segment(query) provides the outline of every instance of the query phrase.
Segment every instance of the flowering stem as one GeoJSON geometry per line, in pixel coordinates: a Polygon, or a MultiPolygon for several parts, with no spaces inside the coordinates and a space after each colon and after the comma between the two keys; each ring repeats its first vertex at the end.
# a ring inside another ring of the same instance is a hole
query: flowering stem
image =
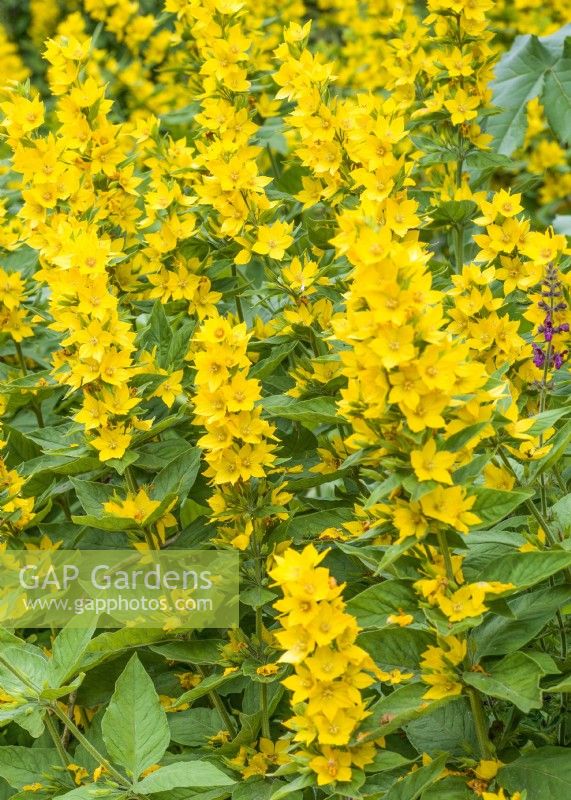
{"type": "Polygon", "coordinates": [[[468,687],[467,692],[469,697],[472,714],[481,755],[483,759],[488,759],[492,755],[493,747],[488,736],[488,727],[482,702],[479,692],[472,687],[468,687]]]}
{"type": "Polygon", "coordinates": [[[59,707],[55,703],[49,706],[53,712],[71,732],[77,740],[84,748],[108,773],[112,777],[122,786],[129,789],[131,786],[130,782],[104,758],[101,754],[59,707]]]}

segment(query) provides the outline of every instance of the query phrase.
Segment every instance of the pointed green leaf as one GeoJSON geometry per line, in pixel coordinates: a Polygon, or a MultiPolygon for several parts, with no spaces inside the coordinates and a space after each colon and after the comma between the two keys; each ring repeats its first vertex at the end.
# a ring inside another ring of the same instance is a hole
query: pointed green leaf
{"type": "Polygon", "coordinates": [[[161,760],[170,742],[170,733],[166,715],[160,703],[153,683],[135,653],[117,681],[115,690],[102,721],[102,732],[108,753],[114,762],[126,768],[135,779],[147,768],[161,760]]]}
{"type": "Polygon", "coordinates": [[[167,765],[147,776],[134,787],[135,792],[143,794],[150,794],[178,788],[193,788],[197,789],[233,785],[235,781],[215,766],[205,761],[194,760],[167,765]]]}

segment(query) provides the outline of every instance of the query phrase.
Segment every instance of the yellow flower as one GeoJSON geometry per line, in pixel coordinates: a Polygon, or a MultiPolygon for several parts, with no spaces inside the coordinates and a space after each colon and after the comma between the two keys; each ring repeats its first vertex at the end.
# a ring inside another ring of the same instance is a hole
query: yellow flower
{"type": "Polygon", "coordinates": [[[258,228],[257,239],[252,248],[254,252],[268,256],[273,259],[279,260],[283,259],[286,249],[292,244],[294,240],[291,234],[294,225],[279,221],[275,223],[258,228]]]}
{"type": "Polygon", "coordinates": [[[99,436],[92,440],[90,444],[99,451],[99,460],[104,461],[112,459],[121,459],[124,455],[131,441],[132,437],[126,433],[124,429],[116,428],[104,428],[99,431],[99,436]]]}
{"type": "Polygon", "coordinates": [[[345,751],[326,746],[321,749],[322,755],[314,757],[309,763],[310,768],[317,774],[317,781],[319,786],[327,785],[336,781],[350,781],[352,773],[351,770],[351,755],[349,751],[345,751]]]}
{"type": "Polygon", "coordinates": [[[147,519],[160,504],[159,500],[151,500],[144,489],[140,489],[136,495],[128,493],[126,500],[118,500],[108,501],[103,504],[103,509],[107,514],[122,518],[134,519],[140,525],[144,525],[147,519]]]}
{"type": "Polygon", "coordinates": [[[463,89],[458,89],[453,98],[444,102],[445,107],[451,114],[451,120],[454,125],[459,125],[473,119],[478,115],[476,110],[479,106],[481,101],[477,96],[471,96],[463,89]]]}
{"type": "Polygon", "coordinates": [[[168,408],[171,408],[176,398],[182,391],[182,386],[181,382],[183,375],[183,370],[181,369],[173,372],[159,385],[153,394],[153,396],[158,397],[163,401],[168,408]]]}
{"type": "Polygon", "coordinates": [[[411,463],[418,478],[422,481],[431,480],[447,484],[452,484],[452,479],[449,470],[456,460],[456,454],[443,451],[437,452],[436,443],[435,438],[430,438],[421,450],[415,450],[411,452],[411,463]]]}

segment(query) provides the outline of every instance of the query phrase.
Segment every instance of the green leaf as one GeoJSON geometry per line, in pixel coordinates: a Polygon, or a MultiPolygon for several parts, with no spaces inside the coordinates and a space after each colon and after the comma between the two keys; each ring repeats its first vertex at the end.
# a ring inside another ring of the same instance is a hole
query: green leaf
{"type": "Polygon", "coordinates": [[[422,652],[433,642],[433,638],[428,632],[409,628],[390,628],[382,630],[368,631],[358,636],[358,644],[366,650],[381,668],[385,670],[400,669],[404,671],[417,670],[421,659],[422,652]]]}
{"type": "Polygon", "coordinates": [[[322,397],[305,400],[299,400],[281,395],[275,395],[263,399],[262,404],[266,416],[272,418],[280,417],[298,422],[311,429],[316,425],[325,424],[337,425],[339,418],[335,401],[332,397],[322,397]]]}
{"type": "Polygon", "coordinates": [[[286,785],[281,787],[271,794],[270,800],[280,800],[305,788],[314,784],[314,779],[310,773],[302,773],[286,785]]]}
{"type": "Polygon", "coordinates": [[[173,337],[172,331],[162,303],[158,300],[154,306],[149,319],[149,327],[142,338],[142,343],[145,348],[151,351],[156,348],[156,352],[155,359],[159,367],[165,369],[169,366],[168,361],[168,357],[173,337]]]}
{"type": "Polygon", "coordinates": [[[553,63],[553,58],[536,36],[521,36],[516,39],[509,52],[502,57],[495,68],[495,80],[490,84],[493,91],[493,104],[501,109],[500,113],[488,119],[487,130],[494,138],[492,145],[495,151],[501,154],[509,155],[522,145],[527,122],[526,107],[528,102],[541,94],[546,69],[553,63]]]}
{"type": "Polygon", "coordinates": [[[225,675],[221,673],[213,674],[205,678],[195,687],[184,693],[173,703],[173,707],[177,707],[184,703],[191,703],[228,682],[241,676],[238,672],[225,675]]]}
{"type": "Polygon", "coordinates": [[[563,678],[553,685],[543,687],[546,693],[571,693],[571,673],[563,677],[563,678]]]}
{"type": "Polygon", "coordinates": [[[218,712],[211,708],[200,707],[189,709],[181,712],[167,714],[172,741],[187,747],[207,747],[208,740],[226,727],[218,712]]]}
{"type": "MultiPolygon", "coordinates": [[[[39,649],[18,640],[18,644],[3,645],[1,651],[2,658],[21,675],[26,677],[31,684],[38,688],[38,692],[43,687],[47,677],[48,669],[48,661],[39,649]]],[[[4,664],[0,662],[0,687],[8,694],[16,696],[21,695],[25,697],[38,697],[36,693],[4,664]]]]}
{"type": "Polygon", "coordinates": [[[58,800],[118,800],[125,797],[124,792],[119,792],[114,788],[96,783],[83,785],[64,794],[58,795],[58,800]]]}
{"type": "Polygon", "coordinates": [[[567,144],[571,139],[571,39],[566,39],[564,47],[563,56],[546,73],[544,90],[542,100],[546,115],[551,127],[561,141],[567,144]]]}
{"type": "Polygon", "coordinates": [[[567,450],[568,445],[571,441],[571,421],[567,421],[563,426],[549,441],[551,448],[545,456],[532,464],[530,470],[528,478],[530,485],[534,483],[546,469],[550,468],[553,464],[557,463],[567,450]]]}
{"type": "Polygon", "coordinates": [[[107,750],[112,760],[126,768],[135,779],[148,767],[160,761],[170,741],[170,733],[166,715],[160,703],[153,683],[135,653],[117,681],[115,690],[102,721],[102,731],[107,750]]]}
{"type": "Polygon", "coordinates": [[[150,496],[154,499],[162,499],[168,495],[177,495],[180,500],[185,498],[195,482],[200,466],[200,460],[201,452],[199,448],[193,448],[189,447],[187,451],[179,455],[158,473],[154,479],[150,496]]]}
{"type": "Polygon", "coordinates": [[[442,203],[434,210],[429,213],[433,221],[427,226],[431,228],[447,227],[451,225],[462,225],[469,221],[474,215],[477,209],[476,203],[470,200],[463,200],[459,201],[446,201],[442,203]]]}
{"type": "Polygon", "coordinates": [[[87,515],[98,517],[102,512],[102,507],[104,503],[112,500],[116,490],[110,485],[89,481],[70,478],[70,482],[73,486],[76,492],[79,502],[87,515]]]}
{"type": "Polygon", "coordinates": [[[298,344],[298,341],[291,341],[281,345],[271,347],[268,356],[259,360],[249,371],[249,377],[260,379],[260,380],[273,374],[281,363],[294,351],[298,344]]]}
{"type": "Polygon", "coordinates": [[[486,564],[482,569],[477,571],[470,568],[470,554],[465,560],[465,573],[470,581],[497,581],[505,583],[511,583],[519,589],[528,588],[545,580],[552,575],[571,566],[571,552],[555,551],[536,551],[507,554],[486,564]]]}
{"type": "Polygon", "coordinates": [[[539,682],[544,672],[535,660],[522,652],[517,652],[509,655],[487,668],[486,673],[474,672],[464,672],[463,681],[486,695],[509,701],[525,713],[529,713],[533,709],[542,707],[542,695],[539,682]]]}
{"type": "Polygon", "coordinates": [[[57,687],[74,677],[79,669],[86,649],[90,642],[95,628],[95,623],[90,627],[80,628],[74,627],[68,622],[68,626],[64,627],[57,636],[54,642],[50,664],[50,682],[52,686],[57,687]]]}
{"type": "Polygon", "coordinates": [[[391,614],[397,613],[401,610],[415,615],[418,611],[418,599],[409,582],[394,580],[386,580],[372,586],[350,599],[347,603],[347,611],[357,618],[359,625],[364,628],[385,628],[390,626],[386,618],[391,614]]]}
{"type": "Polygon", "coordinates": [[[220,652],[221,648],[226,644],[226,640],[216,639],[197,640],[191,641],[180,641],[151,646],[151,650],[162,655],[169,661],[178,661],[193,664],[215,664],[219,662],[221,657],[220,652]]]}
{"type": "Polygon", "coordinates": [[[407,774],[404,778],[397,780],[384,796],[384,800],[417,800],[425,790],[434,784],[439,778],[445,766],[446,760],[446,754],[443,754],[436,758],[429,764],[407,774]]]}
{"type": "Polygon", "coordinates": [[[476,500],[471,511],[477,515],[484,524],[491,525],[505,518],[517,508],[526,500],[534,496],[532,491],[507,491],[477,487],[472,491],[476,496],[476,500]]]}
{"type": "Polygon", "coordinates": [[[536,636],[563,605],[571,599],[571,587],[560,586],[530,592],[506,601],[512,618],[496,614],[486,615],[484,622],[471,632],[469,647],[474,649],[474,657],[478,660],[483,657],[503,655],[520,649],[536,636]]]}
{"type": "Polygon", "coordinates": [[[408,738],[419,754],[426,753],[433,757],[444,750],[453,755],[464,756],[468,753],[476,753],[478,748],[477,739],[473,718],[468,701],[465,697],[456,697],[445,705],[437,707],[417,719],[405,724],[404,729],[408,738]]]}
{"type": "Polygon", "coordinates": [[[562,800],[571,796],[571,760],[569,748],[546,746],[534,751],[525,753],[516,760],[500,769],[497,776],[499,784],[511,792],[527,790],[527,800],[562,800]]]}
{"type": "Polygon", "coordinates": [[[10,746],[0,746],[0,776],[16,789],[21,789],[26,785],[38,782],[43,783],[45,779],[45,774],[50,773],[52,767],[60,764],[58,753],[55,749],[49,748],[10,746]]]}
{"type": "Polygon", "coordinates": [[[127,628],[119,630],[109,631],[94,637],[87,647],[81,665],[83,671],[91,670],[110,658],[116,657],[123,652],[142,646],[156,643],[167,638],[172,638],[172,634],[156,629],[127,628]]]}
{"type": "Polygon", "coordinates": [[[375,738],[386,735],[402,727],[406,723],[423,715],[431,712],[436,708],[450,702],[453,698],[448,697],[438,701],[427,701],[422,697],[430,688],[426,685],[418,682],[402,686],[382,698],[371,707],[371,714],[363,724],[360,730],[370,738],[375,738]]]}
{"type": "Polygon", "coordinates": [[[135,785],[134,791],[143,794],[149,794],[179,788],[205,788],[234,785],[235,781],[215,766],[205,761],[192,761],[175,763],[163,767],[147,776],[135,785]]]}

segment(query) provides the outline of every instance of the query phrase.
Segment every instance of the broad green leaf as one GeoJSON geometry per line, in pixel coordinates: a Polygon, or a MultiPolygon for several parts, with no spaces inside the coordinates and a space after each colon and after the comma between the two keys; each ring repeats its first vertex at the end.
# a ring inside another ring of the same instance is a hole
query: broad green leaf
{"type": "Polygon", "coordinates": [[[571,587],[559,586],[527,593],[507,601],[507,605],[512,615],[510,618],[496,614],[488,614],[481,625],[473,630],[470,637],[469,647],[474,649],[474,656],[478,660],[483,657],[503,655],[520,649],[536,636],[563,605],[571,599],[571,587]]]}
{"type": "Polygon", "coordinates": [[[560,499],[551,507],[550,514],[550,518],[553,520],[552,525],[555,527],[562,538],[567,539],[571,533],[571,492],[560,499]]]}
{"type": "Polygon", "coordinates": [[[364,628],[383,628],[391,626],[386,620],[389,615],[397,613],[401,610],[418,616],[418,599],[409,582],[394,580],[386,580],[372,586],[350,599],[347,604],[347,611],[357,618],[359,625],[364,628]]]}
{"type": "Polygon", "coordinates": [[[112,500],[116,490],[110,485],[89,481],[70,478],[70,481],[74,488],[80,503],[86,514],[92,516],[96,517],[102,513],[102,507],[105,502],[112,500]]]}
{"type": "Polygon", "coordinates": [[[399,753],[389,750],[380,749],[376,751],[373,762],[365,766],[365,772],[372,773],[391,771],[406,766],[411,763],[413,759],[404,757],[399,753]]]}
{"type": "Polygon", "coordinates": [[[33,697],[37,695],[23,679],[25,675],[26,680],[39,690],[44,686],[48,672],[48,661],[39,649],[22,641],[17,644],[3,645],[0,651],[3,660],[0,664],[0,687],[8,694],[16,696],[33,697]],[[9,668],[13,667],[14,671],[9,668]],[[22,679],[17,676],[21,675],[22,679]]]}
{"type": "Polygon", "coordinates": [[[49,675],[51,686],[56,687],[61,685],[75,676],[82,661],[85,651],[91,640],[95,627],[95,623],[90,627],[81,628],[73,627],[70,623],[60,631],[54,642],[50,664],[49,675]]]}
{"type": "Polygon", "coordinates": [[[483,524],[491,525],[503,519],[509,515],[525,501],[533,496],[533,492],[529,491],[507,491],[478,487],[476,487],[472,493],[477,497],[471,511],[478,516],[483,524]]]}
{"type": "Polygon", "coordinates": [[[49,773],[54,766],[62,767],[57,751],[52,748],[9,746],[0,746],[0,777],[4,778],[11,786],[17,789],[21,789],[26,785],[44,781],[44,773],[49,773]]]}
{"type": "Polygon", "coordinates": [[[527,790],[527,800],[562,800],[571,796],[571,757],[569,748],[545,746],[538,749],[525,753],[513,762],[502,767],[499,771],[497,777],[499,784],[511,792],[527,790]]]}
{"type": "Polygon", "coordinates": [[[93,783],[80,786],[64,794],[58,795],[58,800],[118,800],[125,797],[125,793],[108,786],[102,785],[99,783],[93,783]]]}
{"type": "Polygon", "coordinates": [[[156,629],[126,628],[121,630],[109,631],[101,634],[92,639],[87,646],[81,665],[81,671],[87,671],[94,668],[106,660],[117,656],[123,652],[142,646],[156,643],[167,638],[172,638],[172,634],[156,629]]]}
{"type": "Polygon", "coordinates": [[[385,670],[400,669],[404,671],[417,670],[424,650],[433,642],[433,638],[428,632],[404,627],[406,628],[389,628],[382,630],[367,631],[358,637],[358,644],[366,650],[380,667],[385,670]]]}
{"type": "Polygon", "coordinates": [[[150,496],[155,499],[162,499],[167,495],[177,495],[180,500],[184,499],[193,485],[199,470],[201,452],[199,448],[189,447],[187,451],[179,455],[158,473],[153,480],[150,496]]]}
{"type": "Polygon", "coordinates": [[[519,589],[528,588],[545,580],[552,575],[571,566],[571,552],[555,551],[534,551],[519,553],[508,553],[501,558],[487,563],[481,571],[475,571],[470,568],[470,554],[466,560],[466,567],[465,572],[471,581],[497,581],[505,583],[512,583],[519,589]]]}
{"type": "Polygon", "coordinates": [[[372,713],[362,725],[361,730],[369,739],[387,735],[402,727],[404,723],[408,722],[434,710],[450,701],[454,698],[447,698],[437,701],[430,701],[423,698],[429,687],[422,683],[411,683],[398,688],[375,703],[370,709],[372,713]]]}
{"type": "MultiPolygon", "coordinates": [[[[560,140],[567,143],[571,140],[571,39],[566,39],[564,47],[563,56],[546,72],[544,90],[542,99],[546,115],[551,127],[560,140]]],[[[571,36],[571,25],[569,30],[571,36]]]]}
{"type": "Polygon", "coordinates": [[[527,103],[542,93],[545,71],[552,64],[554,59],[536,36],[519,36],[515,41],[511,48],[500,60],[495,69],[495,80],[490,84],[493,91],[493,104],[501,109],[500,113],[489,118],[486,131],[494,137],[493,149],[500,154],[511,155],[523,142],[527,122],[526,111],[527,103]]]}
{"type": "Polygon", "coordinates": [[[568,674],[556,683],[547,687],[544,687],[544,692],[549,693],[571,693],[571,674],[568,674]]]}
{"type": "Polygon", "coordinates": [[[156,347],[156,353],[155,358],[160,368],[167,369],[169,365],[168,362],[169,351],[172,343],[173,335],[166,313],[161,302],[157,301],[154,306],[149,319],[149,328],[145,332],[142,338],[145,349],[152,351],[156,347]]]}
{"type": "Polygon", "coordinates": [[[220,731],[225,730],[226,726],[219,714],[214,708],[198,707],[175,713],[167,714],[172,741],[187,747],[205,747],[209,739],[220,731]]]}
{"type": "Polygon", "coordinates": [[[193,664],[215,664],[219,662],[221,657],[220,652],[221,648],[226,644],[226,641],[221,639],[197,639],[192,641],[179,641],[156,645],[151,646],[151,650],[162,655],[169,661],[178,661],[193,664]]]}
{"type": "Polygon", "coordinates": [[[276,529],[279,534],[294,540],[305,540],[317,537],[328,528],[340,528],[344,522],[350,521],[354,516],[353,509],[348,507],[338,507],[330,509],[297,514],[280,524],[276,529]]]}
{"type": "Polygon", "coordinates": [[[260,359],[249,371],[249,376],[260,380],[274,373],[277,368],[293,351],[298,346],[298,341],[290,341],[280,345],[274,345],[270,348],[268,356],[260,359]]]}
{"type": "Polygon", "coordinates": [[[562,427],[549,441],[551,448],[547,454],[542,458],[532,463],[529,473],[528,478],[530,485],[534,483],[542,474],[554,464],[557,463],[566,451],[571,440],[571,421],[567,421],[562,427]]]}
{"type": "Polygon", "coordinates": [[[429,764],[407,774],[404,778],[397,780],[384,797],[384,800],[417,800],[425,790],[438,781],[444,769],[446,761],[446,754],[442,754],[436,758],[429,764]]]}
{"type": "Polygon", "coordinates": [[[221,786],[231,786],[236,782],[215,766],[205,761],[196,760],[167,765],[153,772],[135,785],[134,789],[137,793],[148,794],[165,791],[177,788],[207,788],[221,786]]]}
{"type": "Polygon", "coordinates": [[[478,753],[477,737],[469,704],[465,697],[456,697],[445,705],[437,707],[415,720],[403,725],[406,735],[419,754],[425,753],[434,756],[441,752],[446,751],[453,755],[464,756],[468,753],[478,753]]]}
{"type": "Polygon", "coordinates": [[[485,667],[485,673],[477,672],[465,672],[463,676],[464,682],[477,689],[484,694],[511,702],[525,713],[529,713],[532,709],[541,708],[542,702],[542,695],[539,682],[544,672],[534,659],[522,652],[516,652],[505,657],[496,663],[485,667]]]}
{"type": "Polygon", "coordinates": [[[305,788],[314,784],[314,779],[310,773],[302,773],[296,777],[293,781],[289,782],[286,786],[281,787],[271,794],[270,800],[281,800],[305,788]]]}
{"type": "Polygon", "coordinates": [[[262,405],[266,416],[272,418],[280,417],[298,422],[311,429],[317,425],[324,424],[337,424],[339,418],[335,401],[332,397],[322,397],[305,400],[299,400],[281,395],[264,398],[262,405]]]}
{"type": "Polygon", "coordinates": [[[170,733],[166,715],[160,704],[158,695],[151,679],[135,653],[116,683],[116,688],[102,721],[102,731],[107,750],[112,760],[125,768],[136,780],[144,770],[160,761],[170,742],[170,733]]]}
{"type": "Polygon", "coordinates": [[[476,203],[470,200],[462,200],[458,201],[446,201],[442,203],[434,210],[429,212],[433,222],[428,227],[432,228],[441,227],[446,227],[453,225],[465,224],[475,213],[477,209],[476,203]]]}
{"type": "Polygon", "coordinates": [[[475,796],[471,789],[467,786],[465,777],[455,776],[450,776],[444,778],[427,790],[423,792],[421,800],[475,800],[475,796]]]}

